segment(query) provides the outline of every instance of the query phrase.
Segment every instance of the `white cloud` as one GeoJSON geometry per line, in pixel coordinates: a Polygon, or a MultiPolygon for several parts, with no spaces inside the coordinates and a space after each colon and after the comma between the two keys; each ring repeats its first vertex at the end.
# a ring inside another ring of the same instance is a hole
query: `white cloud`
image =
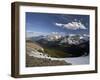
{"type": "Polygon", "coordinates": [[[56,23],[56,26],[62,27],[66,29],[76,30],[79,29],[86,29],[86,27],[84,26],[85,25],[80,22],[73,21],[75,22],[70,22],[66,24],[56,23]]]}
{"type": "Polygon", "coordinates": [[[63,27],[65,28],[74,30],[81,29],[86,29],[86,27],[80,22],[70,22],[72,23],[64,24],[63,27]]]}
{"type": "Polygon", "coordinates": [[[55,25],[60,27],[64,25],[60,23],[55,23],[55,25]]]}

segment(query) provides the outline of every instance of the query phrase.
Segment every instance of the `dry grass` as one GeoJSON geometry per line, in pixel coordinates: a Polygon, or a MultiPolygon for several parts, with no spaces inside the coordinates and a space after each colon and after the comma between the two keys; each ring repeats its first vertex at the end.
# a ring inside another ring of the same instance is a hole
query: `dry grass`
{"type": "Polygon", "coordinates": [[[39,44],[31,42],[26,42],[26,48],[37,50],[42,50],[43,51],[44,50],[39,44]]]}

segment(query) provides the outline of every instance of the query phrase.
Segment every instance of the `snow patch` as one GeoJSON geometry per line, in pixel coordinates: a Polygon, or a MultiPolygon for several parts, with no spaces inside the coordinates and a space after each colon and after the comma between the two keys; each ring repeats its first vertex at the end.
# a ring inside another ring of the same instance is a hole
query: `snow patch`
{"type": "Polygon", "coordinates": [[[39,58],[43,58],[47,59],[56,60],[62,61],[63,60],[68,63],[72,63],[70,64],[74,65],[87,64],[89,64],[89,56],[83,56],[79,57],[65,58],[54,58],[47,55],[47,54],[36,51],[30,51],[32,52],[27,55],[39,58]]]}

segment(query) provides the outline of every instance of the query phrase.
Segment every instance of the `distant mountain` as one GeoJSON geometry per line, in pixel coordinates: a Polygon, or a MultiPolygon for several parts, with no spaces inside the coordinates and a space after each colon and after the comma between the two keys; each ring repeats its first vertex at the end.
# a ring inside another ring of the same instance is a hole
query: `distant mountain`
{"type": "Polygon", "coordinates": [[[45,38],[46,37],[41,35],[40,36],[36,36],[29,38],[33,41],[37,41],[45,38]]]}
{"type": "Polygon", "coordinates": [[[42,35],[29,38],[30,39],[33,41],[37,41],[48,42],[57,42],[59,44],[67,44],[72,45],[72,44],[76,45],[89,41],[89,35],[83,34],[84,35],[74,34],[70,34],[63,36],[57,33],[52,33],[52,34],[44,36],[42,36],[42,35]]]}
{"type": "Polygon", "coordinates": [[[88,55],[89,53],[89,35],[83,34],[84,35],[72,34],[68,34],[64,36],[63,36],[59,34],[53,34],[55,33],[48,35],[44,36],[40,35],[42,36],[37,36],[29,38],[29,41],[32,41],[37,43],[41,45],[41,46],[49,49],[50,48],[58,49],[65,52],[66,54],[66,52],[71,55],[68,57],[76,57],[84,55],[88,55]]]}
{"type": "Polygon", "coordinates": [[[87,41],[89,41],[89,36],[79,35],[75,34],[77,35],[73,34],[75,35],[70,34],[72,35],[68,35],[62,39],[60,43],[61,43],[74,44],[75,45],[86,42],[87,41]]]}
{"type": "Polygon", "coordinates": [[[62,35],[58,33],[52,33],[48,35],[47,34],[46,39],[49,41],[56,41],[60,39],[61,37],[62,39],[62,35]]]}

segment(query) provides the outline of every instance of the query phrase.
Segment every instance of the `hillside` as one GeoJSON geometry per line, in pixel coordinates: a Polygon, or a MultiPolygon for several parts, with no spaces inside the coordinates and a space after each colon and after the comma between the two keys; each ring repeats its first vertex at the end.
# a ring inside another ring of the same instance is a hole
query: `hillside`
{"type": "Polygon", "coordinates": [[[50,57],[49,55],[45,53],[45,51],[39,44],[31,42],[28,41],[26,44],[26,67],[40,66],[50,66],[63,65],[71,65],[71,64],[66,62],[63,60],[58,60],[60,59],[50,57]]]}

